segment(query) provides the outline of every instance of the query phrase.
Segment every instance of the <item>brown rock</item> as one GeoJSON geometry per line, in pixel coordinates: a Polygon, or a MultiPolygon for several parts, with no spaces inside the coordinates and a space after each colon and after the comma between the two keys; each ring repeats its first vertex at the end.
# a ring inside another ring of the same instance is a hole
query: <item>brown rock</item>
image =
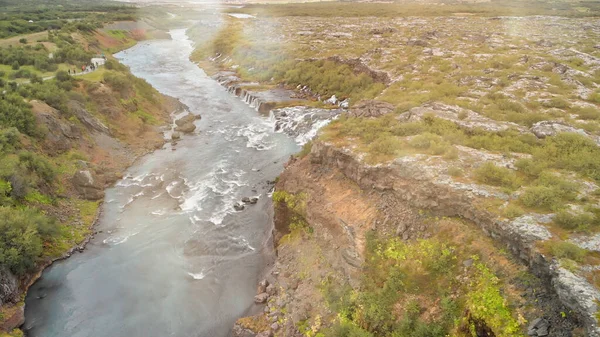
{"type": "Polygon", "coordinates": [[[270,283],[266,280],[261,280],[263,281],[259,282],[257,290],[257,294],[265,293],[269,284],[270,283]]]}
{"type": "Polygon", "coordinates": [[[181,118],[175,121],[175,124],[180,127],[190,123],[193,123],[196,119],[200,119],[201,118],[200,115],[195,115],[191,113],[188,113],[188,114],[181,118]]]}
{"type": "Polygon", "coordinates": [[[76,190],[84,199],[91,200],[98,200],[103,198],[104,196],[103,184],[98,177],[93,171],[87,170],[78,170],[74,175],[72,179],[73,186],[76,190]]]}
{"type": "Polygon", "coordinates": [[[40,101],[32,100],[30,103],[32,107],[32,111],[35,115],[37,122],[45,132],[44,148],[51,153],[61,153],[69,150],[72,146],[72,140],[79,138],[80,134],[79,129],[73,124],[61,118],[59,112],[45,103],[40,101]]]}
{"type": "Polygon", "coordinates": [[[85,109],[84,105],[78,101],[70,100],[68,104],[69,111],[75,115],[82,123],[84,125],[88,128],[103,133],[110,134],[110,131],[106,125],[105,125],[98,119],[85,109]]]}
{"type": "Polygon", "coordinates": [[[256,295],[254,298],[254,302],[258,304],[261,304],[266,302],[269,296],[267,293],[263,293],[256,295]]]}
{"type": "Polygon", "coordinates": [[[190,133],[194,131],[196,128],[195,124],[193,122],[189,122],[187,123],[182,125],[175,128],[175,131],[186,133],[190,133]]]}

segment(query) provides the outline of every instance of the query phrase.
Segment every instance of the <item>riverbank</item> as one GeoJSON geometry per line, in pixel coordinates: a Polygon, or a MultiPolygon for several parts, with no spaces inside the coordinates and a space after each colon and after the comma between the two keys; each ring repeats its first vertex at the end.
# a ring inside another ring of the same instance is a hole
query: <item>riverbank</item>
{"type": "MultiPolygon", "coordinates": [[[[118,64],[109,56],[106,67],[97,77],[95,73],[86,74],[82,80],[72,79],[73,88],[63,103],[57,105],[59,96],[53,101],[38,99],[29,99],[29,107],[37,128],[47,131],[32,141],[39,144],[38,153],[52,168],[58,184],[51,182],[52,189],[57,188],[57,192],[44,191],[50,196],[38,194],[37,199],[27,200],[27,206],[32,209],[39,209],[52,221],[58,222],[60,237],[44,244],[46,248],[36,265],[26,273],[17,275],[3,268],[1,282],[4,287],[0,297],[0,330],[9,333],[24,322],[24,298],[27,291],[39,278],[45,269],[55,262],[69,257],[76,252],[82,252],[95,233],[94,226],[99,218],[105,190],[114,184],[124,171],[141,157],[163,146],[166,141],[163,128],[171,123],[172,115],[185,109],[177,100],[160,94],[143,82],[133,77],[126,68],[118,64]],[[117,79],[121,82],[118,86],[112,79],[117,79]]],[[[103,34],[98,32],[83,40],[79,37],[79,43],[86,48],[93,46],[98,53],[106,47],[103,39],[95,39],[103,34]]],[[[62,77],[58,79],[47,79],[48,87],[66,79],[62,77]]],[[[111,41],[110,48],[118,48],[119,44],[111,41]]],[[[8,187],[16,188],[14,179],[8,187]]],[[[15,330],[13,334],[21,333],[15,330]]]]}

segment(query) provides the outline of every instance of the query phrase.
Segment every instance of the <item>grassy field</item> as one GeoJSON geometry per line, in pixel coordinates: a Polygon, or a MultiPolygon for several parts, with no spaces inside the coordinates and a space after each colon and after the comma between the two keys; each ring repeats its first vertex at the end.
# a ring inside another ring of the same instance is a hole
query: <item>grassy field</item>
{"type": "Polygon", "coordinates": [[[540,1],[503,0],[490,2],[474,3],[461,3],[451,2],[447,4],[433,3],[416,4],[408,2],[386,3],[321,2],[280,4],[252,4],[240,9],[228,9],[226,12],[278,17],[291,16],[318,17],[391,17],[422,16],[464,16],[468,15],[485,16],[515,16],[546,15],[572,17],[596,17],[600,12],[600,5],[596,2],[540,1]]]}
{"type": "Polygon", "coordinates": [[[48,32],[35,32],[37,33],[25,34],[16,36],[4,39],[0,39],[0,48],[6,48],[10,46],[13,46],[24,45],[18,41],[25,38],[28,44],[34,44],[43,41],[47,41],[48,37],[48,32]]]}

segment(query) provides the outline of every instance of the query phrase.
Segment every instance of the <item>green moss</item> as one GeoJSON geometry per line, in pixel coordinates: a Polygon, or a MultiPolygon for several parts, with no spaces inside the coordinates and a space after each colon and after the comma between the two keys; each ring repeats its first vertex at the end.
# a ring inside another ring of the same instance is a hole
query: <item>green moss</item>
{"type": "Polygon", "coordinates": [[[504,337],[521,336],[521,330],[518,322],[513,316],[507,302],[501,293],[500,281],[496,275],[487,267],[480,263],[476,263],[478,274],[471,285],[472,292],[468,292],[466,306],[474,318],[484,321],[489,328],[494,332],[495,336],[504,337]]]}

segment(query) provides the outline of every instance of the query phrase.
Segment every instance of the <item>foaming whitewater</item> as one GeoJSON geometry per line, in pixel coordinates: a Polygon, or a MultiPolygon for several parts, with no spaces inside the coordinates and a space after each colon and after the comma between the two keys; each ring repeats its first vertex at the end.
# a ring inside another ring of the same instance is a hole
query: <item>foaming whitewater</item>
{"type": "Polygon", "coordinates": [[[202,119],[195,121],[197,128],[193,135],[184,136],[174,148],[170,144],[138,161],[114,187],[107,190],[96,234],[85,251],[53,265],[31,289],[26,299],[26,320],[24,328],[31,337],[197,336],[216,337],[228,335],[235,320],[252,308],[256,282],[261,272],[270,259],[272,218],[270,200],[272,186],[267,183],[276,177],[291,154],[299,150],[297,137],[274,131],[274,122],[250,107],[189,61],[192,46],[183,29],[170,32],[173,40],[147,41],[116,55],[137,76],[145,79],[162,93],[178,98],[189,108],[189,112],[202,115],[202,119]],[[232,207],[244,197],[258,197],[258,202],[238,212],[232,207]]]}
{"type": "Polygon", "coordinates": [[[330,109],[314,108],[303,106],[298,106],[294,107],[288,107],[279,109],[275,109],[270,112],[270,119],[275,131],[285,133],[293,137],[299,145],[303,145],[315,137],[319,129],[325,126],[338,117],[345,110],[341,109],[330,109]]]}

